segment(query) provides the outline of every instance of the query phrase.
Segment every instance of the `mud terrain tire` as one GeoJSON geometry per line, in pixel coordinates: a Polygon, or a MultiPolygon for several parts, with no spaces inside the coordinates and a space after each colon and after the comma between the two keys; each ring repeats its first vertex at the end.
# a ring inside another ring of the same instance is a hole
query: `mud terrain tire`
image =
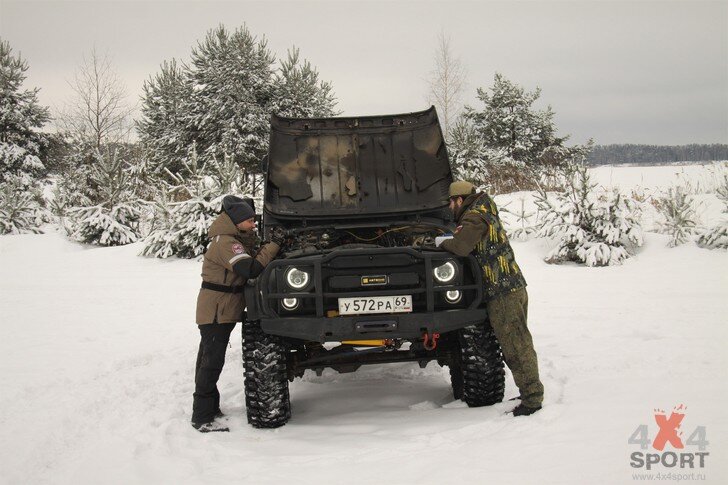
{"type": "Polygon", "coordinates": [[[458,331],[455,339],[451,341],[452,347],[450,373],[454,397],[463,401],[470,407],[488,406],[502,401],[504,396],[505,382],[504,364],[500,346],[490,326],[486,324],[466,327],[458,331]]]}
{"type": "Polygon", "coordinates": [[[287,360],[286,349],[280,338],[263,333],[258,321],[245,321],[243,325],[243,360],[245,375],[245,391],[248,422],[255,428],[276,428],[284,425],[290,418],[291,412],[287,373],[287,360]]]}

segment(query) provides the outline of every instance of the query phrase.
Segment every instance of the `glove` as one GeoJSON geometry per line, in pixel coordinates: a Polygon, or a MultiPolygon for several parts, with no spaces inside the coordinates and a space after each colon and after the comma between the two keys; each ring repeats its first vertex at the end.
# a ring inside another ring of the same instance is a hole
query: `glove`
{"type": "Polygon", "coordinates": [[[277,226],[271,231],[270,236],[271,242],[272,242],[282,247],[287,235],[285,230],[281,226],[277,226]]]}

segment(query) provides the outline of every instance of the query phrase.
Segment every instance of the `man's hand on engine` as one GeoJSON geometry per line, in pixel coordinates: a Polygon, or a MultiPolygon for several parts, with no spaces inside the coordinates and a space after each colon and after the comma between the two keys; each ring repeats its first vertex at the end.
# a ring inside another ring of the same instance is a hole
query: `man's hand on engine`
{"type": "Polygon", "coordinates": [[[270,236],[271,241],[282,247],[284,243],[287,236],[286,231],[282,227],[278,226],[271,231],[270,236]]]}

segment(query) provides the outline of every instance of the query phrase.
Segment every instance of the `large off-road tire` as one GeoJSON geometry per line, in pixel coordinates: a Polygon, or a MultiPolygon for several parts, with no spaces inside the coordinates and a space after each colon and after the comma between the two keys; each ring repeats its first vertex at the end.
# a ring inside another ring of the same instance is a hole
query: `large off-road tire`
{"type": "Polygon", "coordinates": [[[248,423],[257,428],[276,428],[284,425],[290,418],[291,413],[287,374],[287,359],[286,348],[279,337],[265,334],[261,329],[258,321],[245,321],[243,325],[243,361],[245,373],[245,388],[248,423]]]}
{"type": "Polygon", "coordinates": [[[451,349],[450,374],[454,397],[463,401],[470,407],[477,407],[491,405],[502,401],[504,396],[505,382],[504,364],[500,346],[490,326],[486,324],[467,327],[456,332],[455,338],[450,340],[451,349]]]}

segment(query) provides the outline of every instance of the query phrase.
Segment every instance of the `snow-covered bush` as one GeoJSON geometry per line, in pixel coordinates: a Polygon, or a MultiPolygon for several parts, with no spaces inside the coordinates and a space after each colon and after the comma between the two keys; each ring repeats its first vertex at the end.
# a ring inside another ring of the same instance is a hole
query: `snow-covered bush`
{"type": "Polygon", "coordinates": [[[206,236],[210,226],[220,212],[223,195],[209,200],[202,197],[195,197],[185,201],[166,204],[159,204],[155,205],[156,215],[156,228],[144,239],[144,247],[139,255],[161,258],[176,256],[182,258],[194,258],[204,253],[206,246],[206,236]]]}
{"type": "Polygon", "coordinates": [[[564,191],[558,192],[552,197],[543,190],[539,191],[536,202],[543,214],[540,224],[539,235],[555,239],[558,245],[544,258],[547,263],[558,263],[566,261],[573,261],[590,266],[602,266],[620,264],[634,253],[635,249],[644,243],[640,221],[641,210],[639,204],[631,198],[624,196],[617,191],[597,190],[596,184],[592,183],[586,165],[577,165],[572,167],[568,185],[564,191]]]}
{"type": "Polygon", "coordinates": [[[515,220],[515,224],[507,227],[508,237],[514,240],[526,241],[534,237],[538,234],[538,229],[535,223],[538,216],[536,212],[526,210],[525,197],[521,196],[519,199],[520,204],[518,208],[514,210],[505,207],[501,207],[501,212],[511,214],[515,220]]]}
{"type": "Polygon", "coordinates": [[[163,258],[174,256],[185,258],[195,258],[205,251],[207,233],[210,226],[221,210],[222,198],[228,194],[246,194],[250,193],[244,174],[237,166],[231,157],[225,157],[221,160],[214,160],[210,163],[200,163],[193,149],[192,157],[182,163],[184,170],[181,174],[168,172],[168,177],[177,183],[160,193],[155,205],[154,228],[145,239],[143,248],[139,255],[163,258]]]}
{"type": "Polygon", "coordinates": [[[451,130],[449,137],[448,148],[449,155],[455,178],[459,180],[466,180],[480,187],[493,194],[506,193],[533,185],[531,175],[524,162],[513,159],[504,148],[488,148],[481,134],[477,132],[473,124],[464,118],[460,118],[451,130]]]}
{"type": "Polygon", "coordinates": [[[42,208],[33,193],[23,189],[19,186],[13,183],[0,183],[0,234],[41,233],[39,226],[47,219],[42,208]]]}
{"type": "Polygon", "coordinates": [[[694,200],[683,187],[680,186],[671,187],[662,195],[656,198],[654,203],[664,220],[659,222],[660,231],[670,236],[669,247],[675,247],[685,243],[690,239],[695,230],[697,223],[697,215],[694,206],[694,200]]]}
{"type": "Polygon", "coordinates": [[[136,242],[139,236],[137,229],[141,216],[141,207],[137,204],[120,203],[110,207],[99,205],[88,207],[76,207],[69,209],[68,218],[72,221],[70,225],[70,237],[80,242],[103,246],[117,246],[136,242]]]}
{"type": "Polygon", "coordinates": [[[709,249],[728,249],[728,173],[722,173],[722,180],[716,191],[717,196],[724,203],[723,213],[724,215],[718,223],[713,227],[706,230],[698,237],[697,244],[701,247],[709,249]]]}
{"type": "Polygon", "coordinates": [[[79,186],[84,190],[80,193],[68,193],[67,197],[87,203],[65,208],[65,221],[63,225],[70,238],[83,243],[107,246],[112,246],[128,244],[136,241],[140,234],[140,222],[144,205],[137,196],[135,187],[131,184],[132,174],[130,163],[120,157],[117,151],[109,149],[103,154],[97,151],[95,163],[88,167],[88,179],[84,183],[78,176],[79,186]]]}

